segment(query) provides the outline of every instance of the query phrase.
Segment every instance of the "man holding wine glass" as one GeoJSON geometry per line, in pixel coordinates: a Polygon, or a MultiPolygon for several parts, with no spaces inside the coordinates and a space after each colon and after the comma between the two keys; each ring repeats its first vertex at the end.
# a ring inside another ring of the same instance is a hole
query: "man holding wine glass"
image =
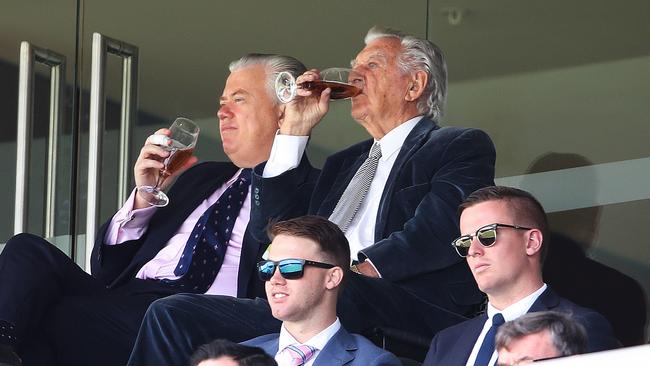
{"type": "MultiPolygon", "coordinates": [[[[466,264],[458,258],[450,244],[458,234],[456,208],[469,193],[484,186],[493,185],[495,150],[490,138],[481,130],[439,126],[446,98],[447,70],[442,51],[431,42],[395,31],[373,27],[367,34],[364,47],[354,60],[347,82],[361,91],[352,98],[352,117],[363,126],[372,138],[330,156],[320,171],[312,167],[305,154],[305,148],[313,129],[328,111],[332,89],[311,88],[325,76],[312,69],[296,79],[293,87],[290,78],[275,80],[279,98],[286,103],[283,118],[268,161],[255,167],[253,174],[253,203],[249,230],[260,242],[266,239],[265,228],[270,221],[281,221],[307,214],[320,215],[339,225],[349,240],[353,257],[352,270],[359,273],[350,277],[338,301],[338,313],[344,327],[352,332],[368,334],[377,326],[395,328],[430,337],[438,331],[477,313],[484,299],[477,287],[466,264]]],[[[265,328],[266,321],[271,315],[267,305],[218,296],[178,295],[154,302],[145,317],[131,361],[131,365],[180,364],[193,348],[216,337],[239,341],[257,335],[276,332],[277,328],[265,328]],[[167,348],[169,356],[156,352],[167,348]]]]}
{"type": "Polygon", "coordinates": [[[136,188],[124,205],[99,231],[91,257],[92,276],[86,273],[62,252],[42,238],[29,234],[19,234],[10,239],[0,257],[0,363],[18,364],[17,352],[25,365],[125,365],[144,314],[151,301],[180,292],[205,293],[254,298],[264,293],[263,283],[255,277],[255,267],[268,243],[255,240],[247,229],[250,213],[250,169],[268,158],[283,108],[269,86],[280,72],[286,71],[298,77],[306,69],[297,59],[285,56],[251,54],[231,63],[229,76],[222,94],[218,114],[223,147],[231,162],[197,162],[197,157],[190,157],[199,130],[191,120],[178,118],[170,128],[160,129],[146,140],[134,168],[136,188]]]}

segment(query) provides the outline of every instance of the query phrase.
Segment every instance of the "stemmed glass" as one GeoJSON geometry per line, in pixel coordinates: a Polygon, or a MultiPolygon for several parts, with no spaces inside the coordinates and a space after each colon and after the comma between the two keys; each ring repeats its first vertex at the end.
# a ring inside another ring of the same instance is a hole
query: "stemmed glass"
{"type": "Polygon", "coordinates": [[[320,93],[327,88],[331,88],[330,99],[337,100],[345,99],[353,97],[361,93],[361,89],[355,86],[350,83],[350,75],[353,70],[346,68],[328,68],[320,72],[321,79],[314,81],[306,81],[298,84],[292,74],[288,72],[282,72],[278,74],[275,83],[275,89],[278,99],[283,103],[288,103],[294,99],[299,88],[320,93]]]}
{"type": "Polygon", "coordinates": [[[169,203],[169,199],[167,195],[159,189],[160,185],[171,175],[184,165],[187,160],[192,156],[198,137],[200,129],[194,122],[186,118],[178,117],[169,128],[171,132],[169,136],[164,137],[164,143],[160,144],[160,147],[170,152],[169,156],[164,160],[164,168],[159,171],[159,175],[155,186],[140,186],[137,189],[140,194],[150,205],[158,207],[164,207],[169,203]]]}

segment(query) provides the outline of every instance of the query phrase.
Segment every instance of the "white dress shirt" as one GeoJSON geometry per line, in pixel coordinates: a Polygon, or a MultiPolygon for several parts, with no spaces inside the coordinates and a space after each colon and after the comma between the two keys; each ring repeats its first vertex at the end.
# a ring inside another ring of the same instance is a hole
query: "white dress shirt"
{"type": "MultiPolygon", "coordinates": [[[[201,202],[182,224],[178,230],[155,257],[144,265],[136,275],[136,278],[145,279],[179,279],[174,273],[189,237],[197,222],[206,210],[215,203],[227,188],[240,176],[241,168],[234,176],[214,191],[211,195],[201,202]]],[[[250,217],[250,186],[247,195],[240,210],[234,225],[222,265],[213,283],[205,294],[237,296],[239,265],[244,234],[250,217]]],[[[106,232],[104,242],[108,245],[118,245],[130,240],[137,240],[147,231],[150,219],[158,208],[152,206],[140,209],[133,209],[135,194],[135,189],[123,206],[113,217],[106,232]]]]}
{"type": "MultiPolygon", "coordinates": [[[[484,338],[492,324],[492,318],[496,313],[500,313],[503,315],[505,322],[513,320],[527,313],[532,305],[537,299],[546,289],[547,285],[544,283],[539,289],[524,298],[502,310],[497,309],[488,302],[487,311],[488,318],[478,338],[475,343],[471,353],[466,364],[468,366],[473,366],[484,338]]],[[[495,364],[497,360],[497,352],[495,350],[488,364],[490,366],[495,364]]]]}
{"type": "MultiPolygon", "coordinates": [[[[368,192],[351,224],[345,235],[350,244],[351,256],[353,260],[357,260],[359,251],[374,244],[376,239],[374,234],[379,206],[386,182],[405,139],[415,126],[422,116],[417,116],[399,125],[377,141],[380,145],[382,153],[376,172],[368,192]]],[[[308,136],[293,136],[276,134],[270,157],[265,167],[263,174],[264,178],[274,177],[298,166],[307,145],[308,136]]]]}
{"type": "MultiPolygon", "coordinates": [[[[316,350],[314,354],[303,366],[311,366],[314,362],[320,352],[334,335],[338,332],[341,327],[341,323],[337,317],[334,323],[329,326],[307,341],[301,344],[314,347],[316,350]]],[[[288,346],[294,344],[299,343],[286,329],[283,324],[280,331],[278,352],[276,353],[275,358],[279,366],[290,365],[292,360],[290,355],[286,352],[281,352],[288,346]]]]}

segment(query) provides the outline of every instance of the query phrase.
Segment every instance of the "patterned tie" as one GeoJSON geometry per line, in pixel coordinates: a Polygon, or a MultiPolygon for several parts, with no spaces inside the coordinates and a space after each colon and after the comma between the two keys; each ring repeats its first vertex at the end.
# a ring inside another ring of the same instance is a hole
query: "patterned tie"
{"type": "Polygon", "coordinates": [[[314,354],[316,352],[316,348],[308,345],[298,344],[294,344],[286,347],[284,350],[286,352],[292,357],[291,366],[301,366],[305,364],[314,354]]]}
{"type": "Polygon", "coordinates": [[[378,163],[382,155],[379,143],[375,142],[372,146],[368,157],[359,168],[346,188],[329,218],[330,221],[338,225],[345,234],[348,229],[360,207],[368,191],[377,169],[378,163]]]}
{"type": "Polygon", "coordinates": [[[180,279],[174,280],[163,281],[175,287],[180,287],[189,292],[204,293],[210,288],[222,264],[230,237],[237,217],[247,194],[251,179],[251,169],[243,169],[238,178],[219,198],[199,219],[188,240],[174,273],[180,279]]]}
{"type": "Polygon", "coordinates": [[[495,339],[496,333],[499,327],[504,323],[504,319],[502,313],[496,313],[492,319],[492,325],[486,334],[484,339],[479,350],[474,366],[487,366],[494,352],[495,348],[495,339]]]}

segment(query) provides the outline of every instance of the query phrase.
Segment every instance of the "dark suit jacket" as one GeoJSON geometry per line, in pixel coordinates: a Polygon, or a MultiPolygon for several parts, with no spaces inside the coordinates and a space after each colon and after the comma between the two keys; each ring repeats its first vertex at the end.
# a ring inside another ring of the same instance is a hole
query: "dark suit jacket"
{"type": "MultiPolygon", "coordinates": [[[[221,185],[233,176],[239,168],[231,163],[217,162],[206,162],[195,165],[180,176],[168,192],[170,199],[169,205],[158,209],[152,217],[147,231],[140,239],[130,241],[117,245],[104,245],[103,240],[110,221],[104,224],[98,232],[92,254],[91,263],[92,274],[110,287],[118,287],[133,278],[144,264],[153,259],[201,202],[213,193],[221,185]]],[[[256,241],[252,237],[247,229],[243,240],[238,279],[238,297],[247,297],[264,296],[263,284],[254,274],[255,263],[260,259],[265,249],[256,241]]]]}
{"type": "MultiPolygon", "coordinates": [[[[585,327],[588,337],[588,351],[593,352],[616,348],[621,345],[613,335],[610,325],[602,315],[590,309],[579,306],[557,295],[549,286],[532,305],[528,312],[551,311],[558,311],[568,313],[585,327]]],[[[465,365],[487,319],[487,314],[483,315],[448,328],[440,332],[434,337],[423,365],[443,365],[448,366],[465,365]]]]}
{"type": "MultiPolygon", "coordinates": [[[[369,366],[377,366],[381,365],[392,366],[401,366],[402,364],[393,354],[378,347],[362,336],[349,333],[342,327],[328,342],[318,355],[312,366],[348,365],[369,366]]],[[[279,333],[275,333],[258,337],[242,343],[243,344],[262,348],[270,356],[275,357],[279,347],[279,333]]]]}
{"type": "MultiPolygon", "coordinates": [[[[384,279],[399,285],[420,297],[451,310],[458,310],[458,306],[480,302],[481,296],[466,264],[455,252],[450,243],[459,233],[456,209],[464,198],[476,189],[493,184],[495,156],[495,149],[488,135],[479,130],[451,127],[441,128],[433,121],[423,117],[408,135],[397,157],[384,189],[377,216],[374,245],[364,249],[360,256],[370,258],[384,279]]],[[[264,163],[255,168],[253,181],[254,191],[251,224],[254,235],[261,240],[266,239],[264,229],[270,219],[282,220],[310,213],[329,217],[344,190],[359,167],[367,157],[373,140],[369,139],[328,157],[321,171],[315,170],[304,156],[298,167],[274,178],[262,178],[264,163]]]]}

